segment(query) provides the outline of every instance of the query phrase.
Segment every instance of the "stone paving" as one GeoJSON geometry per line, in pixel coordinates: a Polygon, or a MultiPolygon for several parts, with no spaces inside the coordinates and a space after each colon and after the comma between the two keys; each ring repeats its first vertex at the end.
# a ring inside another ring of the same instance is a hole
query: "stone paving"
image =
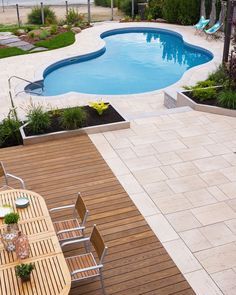
{"type": "MultiPolygon", "coordinates": [[[[25,51],[32,51],[30,50],[34,49],[34,51],[39,51],[39,49],[30,43],[28,42],[22,41],[19,37],[12,34],[8,32],[0,32],[0,45],[4,45],[8,47],[15,47],[25,51]]],[[[40,51],[44,50],[48,50],[45,48],[40,48],[40,51]]]]}
{"type": "Polygon", "coordinates": [[[90,135],[90,137],[149,224],[198,295],[236,295],[236,289],[236,131],[236,118],[216,115],[187,110],[182,113],[168,113],[153,117],[137,119],[131,122],[131,129],[109,132],[101,134],[90,135]]]}

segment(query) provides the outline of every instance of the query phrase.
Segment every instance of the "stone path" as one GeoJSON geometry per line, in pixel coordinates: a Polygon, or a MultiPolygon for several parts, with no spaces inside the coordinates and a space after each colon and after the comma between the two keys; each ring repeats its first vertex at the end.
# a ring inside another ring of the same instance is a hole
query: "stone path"
{"type": "Polygon", "coordinates": [[[25,51],[29,51],[33,52],[40,51],[44,51],[48,49],[46,48],[40,47],[36,47],[32,44],[28,42],[24,41],[23,41],[17,36],[16,36],[9,32],[0,32],[0,45],[4,45],[8,47],[15,47],[25,51]]]}

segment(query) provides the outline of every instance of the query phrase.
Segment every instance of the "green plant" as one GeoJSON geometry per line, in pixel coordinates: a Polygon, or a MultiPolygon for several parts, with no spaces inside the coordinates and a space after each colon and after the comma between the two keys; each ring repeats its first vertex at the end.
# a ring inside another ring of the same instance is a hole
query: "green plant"
{"type": "Polygon", "coordinates": [[[168,22],[173,23],[177,23],[185,25],[190,25],[194,23],[196,23],[199,18],[200,12],[200,0],[164,0],[163,3],[162,8],[163,18],[167,20],[168,22]]]}
{"type": "Polygon", "coordinates": [[[20,264],[16,266],[15,267],[16,276],[21,278],[24,279],[29,279],[29,277],[31,273],[35,268],[35,265],[32,263],[28,263],[30,264],[20,264]]]}
{"type": "Polygon", "coordinates": [[[216,88],[196,88],[192,90],[192,93],[193,97],[199,99],[200,102],[204,102],[203,101],[216,98],[216,94],[217,94],[216,88]]]}
{"type": "Polygon", "coordinates": [[[56,24],[52,24],[54,25],[51,25],[50,29],[50,33],[53,35],[57,34],[58,30],[58,26],[56,24]]]}
{"type": "Polygon", "coordinates": [[[86,119],[86,113],[82,108],[78,107],[73,107],[75,108],[69,108],[64,110],[62,114],[61,122],[63,127],[66,129],[76,129],[82,126],[82,125],[86,119]]]}
{"type": "Polygon", "coordinates": [[[91,102],[90,101],[89,106],[92,108],[96,110],[99,115],[102,115],[104,111],[108,109],[109,105],[109,103],[105,103],[102,101],[98,101],[96,102],[91,102]]]}
{"type": "Polygon", "coordinates": [[[46,30],[42,30],[42,31],[39,36],[40,41],[41,40],[45,40],[49,35],[50,37],[50,32],[46,30]]]}
{"type": "Polygon", "coordinates": [[[140,15],[136,15],[135,17],[135,21],[138,21],[136,22],[141,21],[141,16],[140,15]]]}
{"type": "Polygon", "coordinates": [[[50,49],[54,49],[64,47],[73,44],[75,40],[75,34],[72,32],[66,32],[61,34],[54,36],[56,37],[51,38],[48,40],[47,40],[40,41],[34,44],[39,47],[44,47],[50,49]]]}
{"type": "Polygon", "coordinates": [[[7,224],[14,224],[18,223],[20,217],[18,213],[12,212],[13,213],[6,214],[4,218],[4,223],[7,224]]]}
{"type": "Polygon", "coordinates": [[[229,76],[225,67],[221,65],[222,66],[219,66],[217,70],[214,72],[210,74],[209,73],[208,80],[214,81],[216,85],[223,85],[229,78],[229,76]]]}
{"type": "MultiPolygon", "coordinates": [[[[38,24],[38,25],[42,24],[41,7],[37,6],[34,6],[31,11],[28,15],[28,23],[33,24],[38,24]]],[[[45,23],[48,24],[53,24],[57,22],[56,16],[54,11],[47,6],[44,6],[43,11],[44,11],[44,15],[45,23]]]]}
{"type": "Polygon", "coordinates": [[[148,2],[148,6],[146,11],[147,19],[150,20],[158,18],[162,18],[163,16],[162,9],[164,1],[165,0],[149,0],[148,2]]]}
{"type": "Polygon", "coordinates": [[[221,92],[220,91],[218,98],[217,96],[217,101],[219,105],[225,108],[234,109],[236,109],[236,92],[232,90],[226,90],[221,92]]]}
{"type": "Polygon", "coordinates": [[[35,33],[32,31],[31,30],[28,34],[29,37],[31,38],[35,38],[35,33]]]}
{"type": "Polygon", "coordinates": [[[81,23],[84,19],[84,16],[83,15],[78,13],[79,12],[74,9],[72,7],[70,10],[69,8],[68,14],[66,16],[66,21],[67,23],[72,25],[77,23],[81,23]]]}
{"type": "Polygon", "coordinates": [[[7,118],[3,120],[1,124],[0,125],[0,147],[6,147],[12,145],[17,145],[22,144],[22,140],[19,129],[21,125],[21,123],[16,117],[13,110],[10,110],[10,111],[7,118]]]}
{"type": "Polygon", "coordinates": [[[34,104],[31,102],[30,106],[28,108],[26,116],[28,120],[28,126],[33,133],[34,134],[40,134],[44,132],[50,125],[50,117],[48,113],[49,112],[45,112],[42,105],[38,105],[34,104]]]}

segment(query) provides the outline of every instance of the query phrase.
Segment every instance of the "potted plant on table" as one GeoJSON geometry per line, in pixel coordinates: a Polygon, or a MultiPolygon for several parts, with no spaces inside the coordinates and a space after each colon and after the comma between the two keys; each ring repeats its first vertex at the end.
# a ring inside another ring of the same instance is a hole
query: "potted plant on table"
{"type": "Polygon", "coordinates": [[[7,229],[11,229],[18,230],[18,222],[20,217],[18,213],[12,212],[13,213],[6,214],[4,218],[4,223],[7,224],[7,229]]]}
{"type": "Polygon", "coordinates": [[[16,276],[20,278],[22,282],[25,282],[30,281],[30,277],[31,273],[35,267],[36,266],[32,263],[28,263],[30,264],[20,264],[15,267],[16,276]]]}

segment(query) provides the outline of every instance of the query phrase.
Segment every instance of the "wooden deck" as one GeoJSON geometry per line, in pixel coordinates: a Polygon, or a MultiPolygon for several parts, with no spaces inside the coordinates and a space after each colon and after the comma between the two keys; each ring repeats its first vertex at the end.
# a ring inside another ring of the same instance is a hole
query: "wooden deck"
{"type": "MultiPolygon", "coordinates": [[[[9,172],[22,177],[25,181],[28,189],[38,192],[44,197],[49,208],[70,203],[75,199],[78,191],[80,191],[90,211],[88,233],[95,222],[102,233],[109,248],[105,261],[104,277],[107,294],[117,294],[127,295],[150,294],[167,295],[165,294],[191,295],[195,294],[187,282],[152,231],[125,191],[88,137],[84,136],[23,147],[16,147],[0,150],[0,157],[9,172]]],[[[99,281],[95,280],[73,286],[70,295],[79,294],[93,295],[102,294],[99,281]]],[[[82,249],[69,248],[65,255],[75,255],[82,249]]],[[[56,218],[67,218],[62,215],[56,218]]]]}

